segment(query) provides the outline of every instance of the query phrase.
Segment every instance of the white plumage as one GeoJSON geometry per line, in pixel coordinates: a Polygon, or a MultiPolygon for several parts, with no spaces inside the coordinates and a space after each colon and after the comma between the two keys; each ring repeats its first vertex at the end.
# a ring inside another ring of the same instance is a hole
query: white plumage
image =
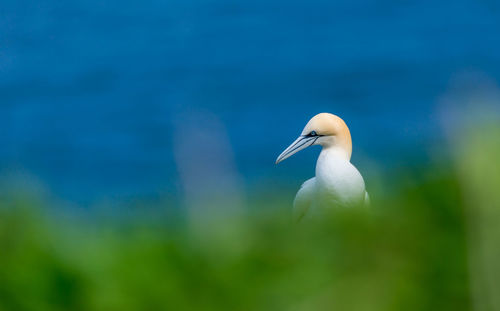
{"type": "Polygon", "coordinates": [[[277,159],[277,164],[297,152],[312,145],[321,145],[322,149],[316,164],[316,176],[303,183],[294,200],[294,216],[298,220],[305,216],[310,217],[330,208],[341,207],[365,206],[369,204],[369,196],[365,189],[364,181],[360,173],[350,162],[352,147],[351,137],[348,127],[342,119],[332,114],[322,113],[315,116],[308,122],[299,138],[286,149],[277,159]]]}

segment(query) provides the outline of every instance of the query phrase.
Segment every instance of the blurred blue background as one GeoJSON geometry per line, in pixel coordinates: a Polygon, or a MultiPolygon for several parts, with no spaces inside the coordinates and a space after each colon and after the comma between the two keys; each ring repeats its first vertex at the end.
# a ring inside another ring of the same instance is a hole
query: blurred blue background
{"type": "Polygon", "coordinates": [[[344,118],[350,127],[354,142],[353,160],[363,172],[371,162],[383,168],[424,161],[441,137],[440,100],[456,76],[469,71],[481,72],[495,81],[500,78],[500,6],[497,1],[320,1],[227,1],[223,0],[141,1],[8,1],[3,1],[0,14],[0,172],[5,185],[13,184],[12,180],[37,180],[56,197],[79,204],[136,198],[178,198],[191,185],[202,187],[221,174],[229,184],[239,183],[234,191],[248,192],[268,187],[297,187],[314,173],[314,161],[319,149],[304,151],[276,168],[274,161],[278,154],[296,138],[309,118],[320,112],[332,112],[344,118]]]}

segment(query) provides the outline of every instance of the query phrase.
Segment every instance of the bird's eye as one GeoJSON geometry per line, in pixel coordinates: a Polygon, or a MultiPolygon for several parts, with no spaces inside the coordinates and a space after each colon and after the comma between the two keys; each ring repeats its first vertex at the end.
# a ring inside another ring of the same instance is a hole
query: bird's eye
{"type": "Polygon", "coordinates": [[[309,135],[310,136],[317,136],[317,133],[315,131],[311,131],[309,135]]]}

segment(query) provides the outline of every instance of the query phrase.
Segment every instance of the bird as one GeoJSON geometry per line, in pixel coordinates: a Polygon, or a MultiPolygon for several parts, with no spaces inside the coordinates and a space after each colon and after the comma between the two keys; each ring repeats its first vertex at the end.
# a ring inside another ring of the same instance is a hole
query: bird
{"type": "Polygon", "coordinates": [[[333,208],[366,207],[370,205],[370,198],[365,188],[364,179],[356,167],[350,162],[352,151],[352,143],[350,131],[343,119],[331,113],[319,113],[310,119],[297,139],[278,156],[276,163],[277,164],[309,146],[320,145],[322,149],[316,162],[315,176],[305,181],[297,193],[293,203],[293,214],[295,219],[299,221],[306,216],[317,215],[333,208]]]}

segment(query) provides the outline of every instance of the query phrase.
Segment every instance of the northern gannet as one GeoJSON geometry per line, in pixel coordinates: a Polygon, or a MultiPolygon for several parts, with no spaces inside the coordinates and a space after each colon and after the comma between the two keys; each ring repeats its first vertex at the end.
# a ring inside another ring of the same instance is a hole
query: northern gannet
{"type": "Polygon", "coordinates": [[[301,150],[313,145],[322,145],[322,150],[318,158],[314,177],[304,182],[297,194],[293,204],[294,216],[298,221],[307,214],[315,214],[327,208],[361,206],[369,206],[369,196],[365,189],[365,183],[360,173],[351,163],[352,144],[350,132],[345,122],[338,116],[328,113],[320,113],[315,116],[307,123],[300,136],[277,157],[276,164],[286,159],[301,150]]]}

